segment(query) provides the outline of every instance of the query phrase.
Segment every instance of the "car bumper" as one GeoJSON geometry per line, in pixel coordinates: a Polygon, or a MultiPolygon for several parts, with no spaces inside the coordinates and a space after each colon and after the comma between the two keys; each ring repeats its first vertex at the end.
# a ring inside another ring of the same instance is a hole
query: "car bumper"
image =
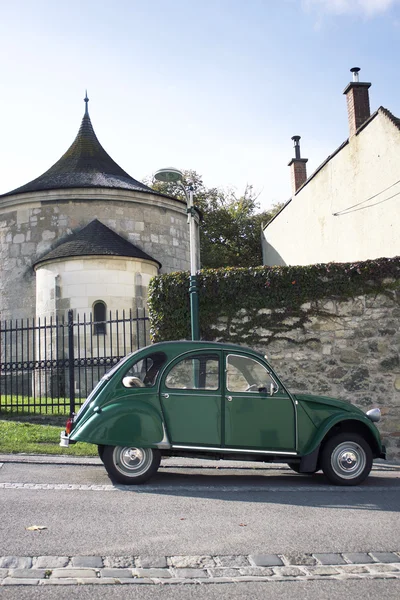
{"type": "Polygon", "coordinates": [[[64,447],[65,448],[69,447],[70,443],[69,437],[63,430],[60,435],[60,447],[64,447]]]}

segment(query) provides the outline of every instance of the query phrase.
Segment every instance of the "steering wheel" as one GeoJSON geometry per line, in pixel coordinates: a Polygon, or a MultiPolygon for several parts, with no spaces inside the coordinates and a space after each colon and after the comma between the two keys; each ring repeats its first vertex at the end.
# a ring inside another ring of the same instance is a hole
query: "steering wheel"
{"type": "Polygon", "coordinates": [[[244,391],[258,391],[259,387],[258,384],[253,384],[249,386],[248,386],[246,390],[244,391]]]}

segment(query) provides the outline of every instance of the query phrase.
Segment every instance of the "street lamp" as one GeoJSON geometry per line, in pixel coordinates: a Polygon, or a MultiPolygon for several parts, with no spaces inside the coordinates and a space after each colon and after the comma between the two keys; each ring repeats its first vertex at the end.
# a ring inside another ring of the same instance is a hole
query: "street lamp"
{"type": "Polygon", "coordinates": [[[187,209],[189,229],[190,253],[190,282],[189,287],[191,319],[191,330],[192,340],[199,340],[200,336],[199,329],[199,305],[196,258],[196,233],[195,210],[193,202],[193,188],[190,184],[188,192],[183,184],[183,175],[181,171],[172,167],[158,170],[154,175],[155,180],[170,183],[174,183],[180,187],[184,192],[187,204],[187,209]]]}

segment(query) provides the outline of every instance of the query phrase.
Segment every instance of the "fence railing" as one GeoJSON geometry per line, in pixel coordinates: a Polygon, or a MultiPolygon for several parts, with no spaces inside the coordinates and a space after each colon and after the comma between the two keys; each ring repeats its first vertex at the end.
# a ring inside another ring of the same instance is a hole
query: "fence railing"
{"type": "Polygon", "coordinates": [[[125,355],[150,343],[148,319],[144,310],[109,313],[109,319],[104,321],[93,321],[91,315],[73,319],[73,310],[68,311],[67,318],[27,319],[0,322],[0,412],[26,413],[31,412],[62,414],[73,412],[84,400],[103,375],[125,355]]]}

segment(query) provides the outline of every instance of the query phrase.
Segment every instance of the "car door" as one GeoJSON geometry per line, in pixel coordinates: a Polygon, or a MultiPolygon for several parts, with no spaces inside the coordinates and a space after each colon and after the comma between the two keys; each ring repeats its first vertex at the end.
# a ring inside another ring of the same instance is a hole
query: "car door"
{"type": "Polygon", "coordinates": [[[188,352],[176,359],[172,364],[168,366],[161,380],[160,393],[160,398],[169,438],[173,445],[221,447],[221,423],[222,390],[222,351],[206,351],[188,352]]]}
{"type": "Polygon", "coordinates": [[[228,447],[294,453],[296,449],[296,408],[294,402],[281,385],[279,385],[266,366],[261,360],[234,352],[225,352],[225,399],[224,406],[225,418],[224,445],[228,447]]]}

